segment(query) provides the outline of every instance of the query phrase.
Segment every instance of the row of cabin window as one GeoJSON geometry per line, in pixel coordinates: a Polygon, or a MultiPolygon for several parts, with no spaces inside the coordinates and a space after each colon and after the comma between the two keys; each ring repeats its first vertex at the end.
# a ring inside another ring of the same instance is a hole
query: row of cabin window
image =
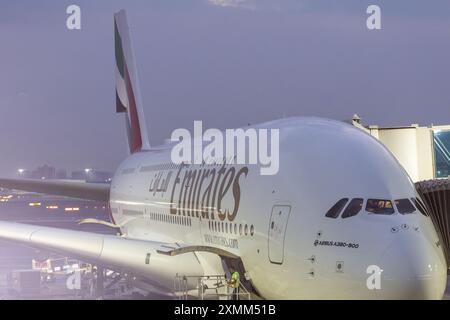
{"type": "MultiPolygon", "coordinates": [[[[416,207],[424,216],[428,216],[426,207],[419,198],[403,199],[394,200],[395,206],[397,207],[397,211],[401,214],[408,214],[416,212],[416,207]]],[[[391,200],[383,199],[368,199],[367,201],[365,210],[371,214],[391,215],[395,213],[395,211],[391,200]]],[[[348,218],[357,215],[362,210],[364,199],[360,198],[353,198],[342,213],[342,218],[348,218]]],[[[334,205],[330,209],[325,216],[331,218],[337,218],[349,200],[349,198],[342,198],[334,205]]]]}
{"type": "MultiPolygon", "coordinates": [[[[170,170],[175,169],[179,169],[182,164],[166,163],[164,164],[154,165],[144,166],[140,167],[140,172],[153,171],[170,170]]],[[[133,173],[134,173],[135,169],[136,168],[127,168],[123,170],[122,169],[122,174],[133,173]]],[[[202,166],[221,166],[224,164],[222,163],[203,163],[202,166]]],[[[231,163],[225,163],[225,165],[234,165],[231,163]]]]}
{"type": "Polygon", "coordinates": [[[186,217],[180,216],[171,216],[162,214],[154,213],[150,213],[150,218],[157,221],[169,223],[173,224],[177,224],[187,226],[191,226],[191,219],[186,217]]]}
{"type": "MultiPolygon", "coordinates": [[[[236,224],[228,223],[213,221],[209,221],[209,230],[218,232],[227,233],[233,233],[237,235],[238,233],[238,225],[236,224]]],[[[244,227],[242,224],[239,224],[239,235],[243,235],[247,236],[250,230],[250,235],[253,236],[254,234],[254,227],[252,224],[249,229],[247,224],[246,223],[244,227]]]]}

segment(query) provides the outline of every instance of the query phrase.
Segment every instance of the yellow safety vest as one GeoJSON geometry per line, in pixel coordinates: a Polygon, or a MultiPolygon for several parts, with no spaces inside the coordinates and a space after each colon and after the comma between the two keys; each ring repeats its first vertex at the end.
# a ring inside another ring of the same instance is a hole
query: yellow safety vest
{"type": "Polygon", "coordinates": [[[235,288],[239,287],[240,277],[239,273],[237,271],[233,272],[233,273],[231,277],[231,282],[235,288]]]}

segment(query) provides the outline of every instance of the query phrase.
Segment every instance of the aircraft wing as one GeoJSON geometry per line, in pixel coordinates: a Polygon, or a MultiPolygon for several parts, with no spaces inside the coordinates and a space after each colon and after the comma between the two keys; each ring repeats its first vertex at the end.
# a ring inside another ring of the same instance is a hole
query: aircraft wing
{"type": "MultiPolygon", "coordinates": [[[[101,265],[121,267],[128,260],[135,260],[137,255],[143,252],[160,249],[164,243],[129,239],[118,236],[101,234],[33,225],[0,221],[0,240],[18,243],[23,245],[48,251],[59,253],[78,258],[87,262],[98,263],[101,265]]],[[[145,258],[145,252],[143,258],[145,258]]]]}
{"type": "Polygon", "coordinates": [[[88,183],[72,181],[43,180],[21,179],[10,179],[0,178],[0,187],[11,189],[27,191],[48,194],[64,196],[75,198],[108,202],[109,200],[110,184],[94,183],[88,183]]]}
{"type": "Polygon", "coordinates": [[[173,250],[181,247],[177,244],[126,238],[120,236],[108,235],[79,231],[40,226],[0,221],[0,241],[12,242],[46,251],[58,253],[78,259],[96,265],[120,272],[146,278],[161,287],[172,289],[175,275],[181,272],[186,276],[203,275],[203,270],[199,261],[192,250],[173,256],[160,253],[160,251],[173,250]]]}
{"type": "Polygon", "coordinates": [[[113,270],[147,278],[162,287],[172,289],[175,275],[180,274],[188,276],[196,276],[203,275],[204,271],[197,257],[194,252],[207,252],[230,258],[239,258],[232,253],[221,249],[212,247],[134,239],[118,236],[32,225],[0,221],[0,240],[16,243],[46,251],[58,253],[113,270]]]}

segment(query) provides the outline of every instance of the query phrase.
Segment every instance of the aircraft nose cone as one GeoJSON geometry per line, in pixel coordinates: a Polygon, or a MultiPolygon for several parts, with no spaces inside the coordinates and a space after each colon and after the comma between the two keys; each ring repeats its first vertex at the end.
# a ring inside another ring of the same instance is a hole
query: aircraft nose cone
{"type": "Polygon", "coordinates": [[[381,286],[380,290],[376,290],[377,297],[383,299],[442,299],[446,287],[447,275],[446,264],[444,260],[439,248],[419,234],[404,234],[395,239],[387,248],[381,257],[379,266],[383,270],[381,273],[381,286]]]}

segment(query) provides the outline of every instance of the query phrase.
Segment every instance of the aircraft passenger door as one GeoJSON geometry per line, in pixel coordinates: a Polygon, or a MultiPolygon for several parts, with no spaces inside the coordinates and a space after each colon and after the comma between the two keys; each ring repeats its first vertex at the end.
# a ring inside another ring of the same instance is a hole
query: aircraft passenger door
{"type": "Polygon", "coordinates": [[[287,225],[291,209],[290,205],[277,205],[273,206],[269,223],[268,240],[268,254],[270,262],[277,264],[282,264],[284,259],[284,244],[287,225]]]}

